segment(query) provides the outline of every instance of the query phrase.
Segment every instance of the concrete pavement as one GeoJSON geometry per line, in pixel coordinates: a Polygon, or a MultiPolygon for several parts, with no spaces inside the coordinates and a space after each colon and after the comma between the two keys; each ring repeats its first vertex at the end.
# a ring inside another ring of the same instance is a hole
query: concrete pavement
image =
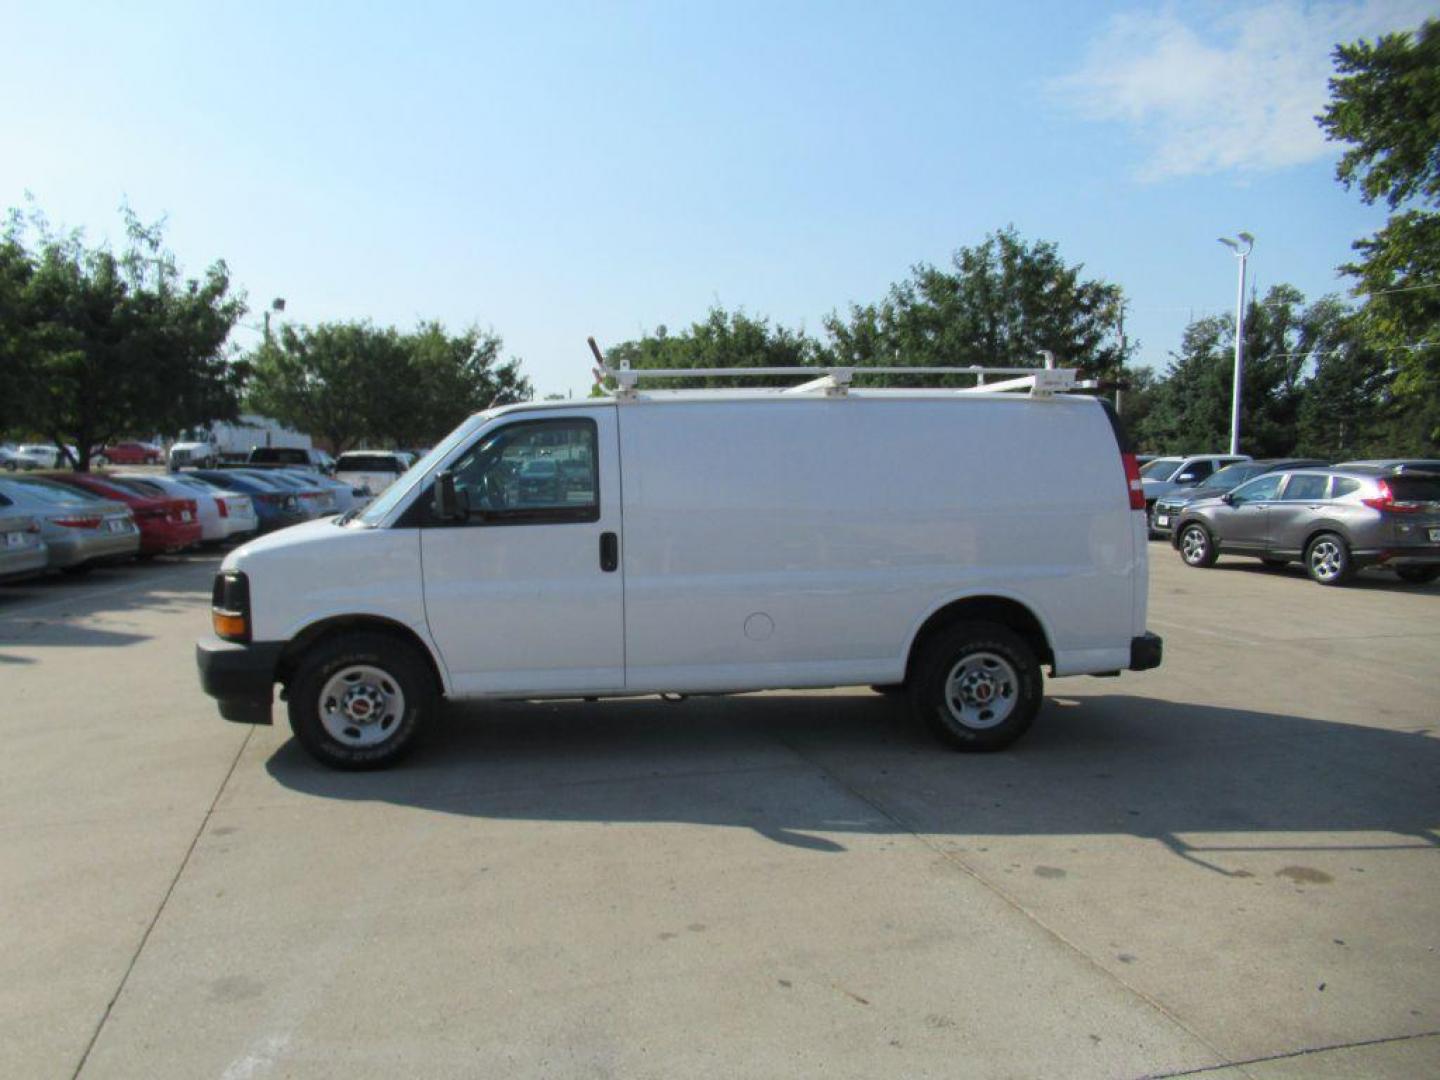
{"type": "Polygon", "coordinates": [[[290,742],[286,726],[249,730],[222,723],[196,684],[189,644],[205,625],[212,560],[200,558],[0,591],[0,678],[6,686],[0,788],[0,1074],[8,1076],[990,1076],[1412,1076],[1440,1071],[1440,744],[1435,737],[1440,586],[1417,588],[1368,572],[1354,588],[1332,591],[1240,559],[1200,572],[1152,543],[1152,627],[1167,638],[1163,668],[1114,680],[1054,679],[1036,728],[1010,753],[970,757],[944,751],[866,689],[699,700],[540,704],[453,709],[414,759],[391,773],[345,776],[317,767],[290,742]]]}

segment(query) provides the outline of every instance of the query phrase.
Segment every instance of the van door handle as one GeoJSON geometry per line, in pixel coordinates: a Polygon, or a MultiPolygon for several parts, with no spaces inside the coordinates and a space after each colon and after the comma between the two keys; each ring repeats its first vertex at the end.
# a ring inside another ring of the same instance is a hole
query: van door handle
{"type": "Polygon", "coordinates": [[[600,534],[599,546],[600,550],[600,566],[603,572],[614,572],[618,567],[618,537],[616,533],[607,531],[600,534]]]}

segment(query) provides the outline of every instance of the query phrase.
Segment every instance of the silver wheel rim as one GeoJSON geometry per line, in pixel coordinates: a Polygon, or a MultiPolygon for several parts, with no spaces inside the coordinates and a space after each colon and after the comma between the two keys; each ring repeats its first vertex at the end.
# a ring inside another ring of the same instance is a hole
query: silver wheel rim
{"type": "Polygon", "coordinates": [[[1330,581],[1339,576],[1343,569],[1343,556],[1339,545],[1336,541],[1325,539],[1313,544],[1310,554],[1310,568],[1315,577],[1324,581],[1330,581]]]}
{"type": "Polygon", "coordinates": [[[1019,697],[1019,678],[1015,669],[1003,656],[990,652],[976,652],[965,657],[952,667],[945,684],[945,704],[952,718],[965,727],[980,730],[992,728],[1004,722],[1014,711],[1019,697]]]}
{"type": "Polygon", "coordinates": [[[1187,530],[1182,537],[1182,555],[1188,563],[1199,563],[1205,556],[1209,541],[1202,530],[1195,526],[1187,530]]]}
{"type": "Polygon", "coordinates": [[[369,665],[351,665],[338,670],[324,685],[318,699],[319,716],[326,733],[346,747],[374,747],[388,740],[399,730],[405,711],[405,698],[397,680],[382,669],[369,665]]]}

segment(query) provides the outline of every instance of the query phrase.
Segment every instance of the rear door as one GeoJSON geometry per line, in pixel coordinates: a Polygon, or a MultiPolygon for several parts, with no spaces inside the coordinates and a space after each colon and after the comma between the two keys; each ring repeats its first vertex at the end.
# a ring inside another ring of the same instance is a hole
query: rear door
{"type": "Polygon", "coordinates": [[[470,508],[464,523],[425,525],[421,542],[427,622],[459,695],[589,692],[624,687],[623,575],[620,569],[620,471],[615,406],[511,414],[488,427],[452,462],[451,471],[470,508]],[[538,460],[553,463],[557,481],[549,485],[521,484],[521,475],[538,460]]]}
{"type": "Polygon", "coordinates": [[[1290,473],[1276,499],[1270,504],[1267,516],[1267,550],[1279,555],[1298,555],[1317,521],[1327,510],[1327,490],[1330,478],[1327,474],[1311,473],[1290,473]]]}

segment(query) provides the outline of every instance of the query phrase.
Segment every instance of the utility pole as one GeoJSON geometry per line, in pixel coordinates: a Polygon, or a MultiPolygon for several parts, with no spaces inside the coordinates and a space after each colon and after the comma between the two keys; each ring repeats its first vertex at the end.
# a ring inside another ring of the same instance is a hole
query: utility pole
{"type": "Polygon", "coordinates": [[[1239,455],[1243,367],[1244,299],[1247,259],[1254,247],[1254,237],[1246,232],[1239,232],[1236,239],[1219,238],[1219,242],[1229,248],[1239,261],[1239,268],[1235,328],[1234,365],[1232,396],[1231,431],[1229,454],[1239,455]]]}
{"type": "MultiPolygon", "coordinates": [[[[1123,300],[1118,309],[1118,329],[1122,372],[1126,351],[1126,339],[1124,325],[1125,309],[1123,300]]],[[[1117,384],[1115,395],[1115,408],[1117,417],[1122,414],[1122,391],[1120,387],[1121,379],[1117,384]]]]}

